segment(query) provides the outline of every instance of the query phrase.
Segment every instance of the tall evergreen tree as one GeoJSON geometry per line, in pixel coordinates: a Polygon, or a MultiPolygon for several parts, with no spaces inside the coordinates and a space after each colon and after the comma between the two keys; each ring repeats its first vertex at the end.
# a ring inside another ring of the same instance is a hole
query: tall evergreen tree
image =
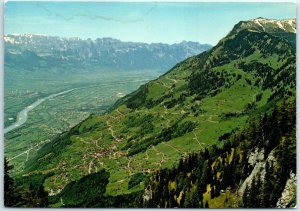
{"type": "Polygon", "coordinates": [[[267,160],[265,169],[266,169],[264,185],[263,189],[262,200],[262,207],[265,208],[270,207],[270,194],[272,193],[273,189],[273,184],[272,184],[274,180],[273,175],[273,163],[271,163],[271,166],[267,160]]]}
{"type": "Polygon", "coordinates": [[[13,167],[11,164],[10,166],[6,157],[4,159],[4,203],[5,207],[11,207],[14,205],[15,201],[14,183],[14,181],[10,175],[10,170],[14,169],[13,168],[13,167]]]}

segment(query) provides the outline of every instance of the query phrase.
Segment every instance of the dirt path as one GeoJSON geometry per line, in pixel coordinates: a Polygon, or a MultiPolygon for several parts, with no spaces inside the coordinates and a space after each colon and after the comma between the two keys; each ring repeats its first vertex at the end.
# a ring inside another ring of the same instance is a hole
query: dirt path
{"type": "Polygon", "coordinates": [[[108,129],[110,132],[112,136],[117,142],[121,142],[122,140],[116,136],[115,136],[114,132],[112,128],[112,124],[111,126],[109,122],[107,119],[106,123],[108,127],[108,129]]]}
{"type": "Polygon", "coordinates": [[[127,158],[128,162],[127,165],[128,175],[131,175],[131,171],[130,164],[131,160],[127,158]]]}
{"type": "Polygon", "coordinates": [[[7,160],[10,161],[25,154],[26,154],[26,161],[27,161],[29,157],[29,153],[30,151],[35,149],[36,148],[37,148],[46,143],[50,142],[50,140],[44,140],[46,141],[42,141],[35,145],[30,147],[30,148],[19,154],[7,160]]]}
{"type": "Polygon", "coordinates": [[[61,197],[60,200],[61,205],[65,206],[64,205],[66,204],[63,203],[63,199],[61,197]]]}
{"type": "Polygon", "coordinates": [[[88,141],[89,139],[92,143],[93,141],[93,144],[97,147],[99,147],[98,142],[99,141],[101,141],[102,137],[102,133],[101,133],[99,138],[97,139],[88,138],[88,141]]]}
{"type": "Polygon", "coordinates": [[[163,82],[161,82],[162,85],[168,89],[172,89],[170,88],[172,87],[163,82]]]}
{"type": "Polygon", "coordinates": [[[208,119],[206,121],[213,123],[220,123],[217,121],[212,120],[213,115],[210,115],[208,119]]]}
{"type": "Polygon", "coordinates": [[[162,144],[164,144],[168,146],[178,152],[181,153],[181,151],[180,151],[176,148],[165,142],[162,142],[162,144]]]}
{"type": "Polygon", "coordinates": [[[149,158],[148,151],[147,149],[145,153],[146,157],[145,159],[148,160],[149,158]]]}
{"type": "Polygon", "coordinates": [[[180,115],[180,113],[174,112],[168,112],[168,108],[167,110],[166,106],[164,106],[165,110],[164,113],[166,114],[179,115],[180,115]]]}
{"type": "Polygon", "coordinates": [[[176,79],[172,79],[167,76],[166,79],[173,81],[175,85],[178,81],[176,79]]]}
{"type": "Polygon", "coordinates": [[[162,156],[161,160],[156,163],[159,165],[160,168],[162,164],[165,160],[164,161],[165,154],[157,149],[156,150],[155,146],[152,146],[152,148],[156,153],[160,155],[161,154],[162,156]]]}
{"type": "Polygon", "coordinates": [[[162,164],[165,160],[164,159],[165,155],[166,154],[162,153],[162,157],[160,163],[160,168],[162,164]]]}
{"type": "Polygon", "coordinates": [[[155,146],[152,146],[152,148],[157,154],[161,154],[161,152],[156,149],[155,146]]]}
{"type": "Polygon", "coordinates": [[[29,153],[31,149],[30,148],[27,152],[26,162],[27,160],[28,162],[29,154],[29,153]]]}
{"type": "Polygon", "coordinates": [[[199,141],[197,136],[195,132],[193,132],[194,136],[194,138],[192,139],[196,140],[199,145],[203,150],[204,147],[203,146],[199,141]]]}
{"type": "Polygon", "coordinates": [[[94,160],[90,161],[88,169],[88,173],[91,174],[92,164],[93,166],[93,161],[94,160]]]}
{"type": "Polygon", "coordinates": [[[159,81],[155,81],[156,84],[161,85],[168,89],[171,89],[171,86],[169,86],[165,83],[161,81],[157,82],[159,81]]]}
{"type": "Polygon", "coordinates": [[[101,138],[97,139],[96,138],[95,143],[96,147],[99,147],[98,142],[98,140],[101,140],[101,138]]]}
{"type": "Polygon", "coordinates": [[[82,142],[86,144],[90,144],[90,142],[88,142],[81,138],[79,138],[79,141],[82,142]]]}
{"type": "Polygon", "coordinates": [[[121,112],[119,110],[119,108],[116,109],[116,110],[122,117],[126,116],[121,112]]]}

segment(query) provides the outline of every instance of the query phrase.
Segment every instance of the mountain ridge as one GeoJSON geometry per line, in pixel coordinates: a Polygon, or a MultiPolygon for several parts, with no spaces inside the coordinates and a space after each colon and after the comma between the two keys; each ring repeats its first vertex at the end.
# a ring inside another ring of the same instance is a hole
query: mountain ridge
{"type": "MultiPolygon", "coordinates": [[[[194,41],[183,40],[180,42],[171,43],[155,42],[144,42],[128,41],[124,41],[120,39],[111,37],[105,37],[92,39],[90,38],[86,38],[86,39],[78,37],[64,37],[52,35],[42,34],[34,34],[28,33],[20,34],[16,33],[12,33],[10,34],[4,34],[4,41],[12,44],[16,41],[13,40],[14,36],[15,38],[20,37],[30,38],[35,37],[40,38],[38,37],[51,38],[56,38],[62,40],[73,40],[90,41],[94,42],[98,40],[102,41],[100,40],[114,41],[126,43],[149,44],[147,45],[155,44],[174,45],[176,45],[184,43],[197,43],[201,44],[200,42],[194,41]]],[[[208,43],[204,43],[201,45],[211,45],[208,43]]],[[[17,44],[20,44],[18,42],[17,40],[17,44]]]]}
{"type": "Polygon", "coordinates": [[[26,34],[24,35],[7,35],[4,37],[5,45],[5,55],[7,59],[6,65],[22,67],[26,69],[40,68],[41,69],[49,67],[58,67],[61,69],[77,69],[71,65],[86,67],[82,69],[126,69],[130,70],[143,69],[156,69],[164,71],[170,68],[178,62],[190,56],[195,55],[212,47],[207,44],[201,44],[196,42],[184,41],[170,45],[161,43],[153,43],[149,44],[140,42],[124,42],[120,40],[111,38],[99,38],[94,40],[88,39],[84,40],[79,38],[64,38],[52,36],[26,34]],[[27,60],[35,60],[34,65],[27,60]],[[28,57],[30,53],[32,58],[28,57]]]}
{"type": "Polygon", "coordinates": [[[287,32],[296,33],[296,19],[291,19],[279,20],[263,18],[258,18],[252,19],[248,21],[241,21],[233,28],[233,32],[236,28],[242,28],[255,29],[259,31],[270,32],[282,31],[287,32]]]}

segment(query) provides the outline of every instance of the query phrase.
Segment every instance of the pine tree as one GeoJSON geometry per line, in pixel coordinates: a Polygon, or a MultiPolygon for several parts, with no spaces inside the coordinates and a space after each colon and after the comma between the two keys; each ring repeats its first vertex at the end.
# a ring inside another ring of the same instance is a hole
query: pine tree
{"type": "Polygon", "coordinates": [[[191,206],[192,208],[196,208],[200,207],[199,202],[199,198],[200,198],[197,190],[196,190],[194,191],[193,191],[191,199],[191,206]]]}
{"type": "Polygon", "coordinates": [[[249,198],[248,203],[249,201],[248,207],[255,208],[256,208],[260,207],[260,197],[261,187],[261,183],[260,176],[256,176],[252,181],[249,191],[249,198]]]}
{"type": "Polygon", "coordinates": [[[206,188],[208,181],[209,173],[210,169],[208,164],[206,163],[208,162],[204,162],[203,165],[202,169],[202,173],[199,183],[198,187],[198,191],[199,193],[203,193],[206,192],[206,188]]]}
{"type": "Polygon", "coordinates": [[[215,196],[215,192],[214,185],[211,185],[211,191],[210,195],[211,193],[211,198],[214,198],[215,196]]]}
{"type": "Polygon", "coordinates": [[[41,186],[43,185],[39,186],[39,188],[38,188],[36,196],[38,200],[37,201],[36,207],[47,207],[48,203],[48,193],[45,191],[43,186],[41,186]]]}
{"type": "Polygon", "coordinates": [[[256,195],[256,199],[254,205],[256,207],[261,207],[261,203],[262,199],[261,194],[262,196],[262,182],[260,176],[261,175],[259,175],[256,182],[256,192],[255,190],[256,195]]]}
{"type": "Polygon", "coordinates": [[[249,188],[247,184],[244,192],[244,193],[242,197],[242,203],[244,208],[248,208],[249,206],[249,188]]]}
{"type": "Polygon", "coordinates": [[[270,207],[270,194],[272,193],[273,189],[273,185],[272,183],[274,179],[272,173],[273,175],[273,163],[270,165],[268,161],[266,163],[266,168],[265,166],[266,171],[264,185],[263,192],[262,203],[262,207],[265,208],[270,207]]]}
{"type": "Polygon", "coordinates": [[[14,184],[14,182],[10,175],[10,170],[14,169],[12,165],[9,165],[8,161],[5,156],[4,163],[4,203],[5,207],[11,207],[14,205],[15,201],[14,184]]]}

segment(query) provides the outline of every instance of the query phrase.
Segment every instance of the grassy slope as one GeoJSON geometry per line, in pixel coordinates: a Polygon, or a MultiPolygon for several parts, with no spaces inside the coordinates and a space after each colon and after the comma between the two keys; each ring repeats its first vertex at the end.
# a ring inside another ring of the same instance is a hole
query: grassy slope
{"type": "MultiPolygon", "coordinates": [[[[167,108],[165,103],[178,98],[187,91],[191,74],[199,71],[201,55],[197,57],[193,57],[178,65],[166,74],[155,80],[148,83],[147,87],[146,99],[132,110],[126,106],[126,101],[110,112],[104,115],[94,115],[74,128],[66,137],[48,144],[40,150],[36,159],[28,163],[27,170],[31,174],[40,172],[45,173],[53,171],[54,175],[46,179],[45,184],[46,190],[52,193],[56,193],[63,188],[70,182],[78,179],[90,173],[96,172],[103,168],[110,172],[109,182],[106,189],[106,195],[118,195],[143,189],[143,183],[129,190],[128,185],[131,176],[139,172],[152,172],[160,168],[169,167],[176,165],[180,157],[192,151],[199,151],[205,146],[219,144],[218,137],[237,128],[242,128],[251,113],[245,112],[240,116],[223,119],[224,114],[245,111],[246,105],[254,101],[257,94],[262,92],[262,99],[256,103],[257,108],[264,106],[272,92],[269,88],[262,90],[261,85],[253,86],[256,78],[252,72],[245,72],[237,67],[239,63],[250,63],[254,61],[270,64],[267,62],[272,60],[272,66],[279,68],[286,61],[274,59],[278,56],[273,54],[262,56],[257,47],[251,54],[245,56],[241,59],[237,57],[222,65],[218,65],[210,70],[215,73],[223,71],[228,80],[223,86],[217,87],[220,91],[215,95],[208,94],[205,98],[197,101],[197,95],[188,93],[184,99],[173,107],[167,108]],[[170,127],[179,121],[180,123],[188,121],[196,123],[196,127],[190,132],[165,142],[161,142],[156,145],[149,146],[145,151],[127,156],[131,149],[145,143],[145,138],[157,136],[162,130],[170,127]],[[151,121],[153,128],[149,131],[142,133],[143,124],[127,127],[133,120],[149,114],[153,115],[151,121]],[[145,102],[160,100],[147,108],[145,102]],[[131,148],[126,147],[127,141],[132,143],[131,148]],[[237,80],[236,76],[241,74],[241,78],[237,80]],[[250,86],[246,78],[252,82],[250,86]]],[[[205,63],[206,64],[223,55],[224,50],[222,42],[227,42],[224,40],[210,51],[205,63]]],[[[131,97],[129,101],[135,99],[131,97]]]]}

